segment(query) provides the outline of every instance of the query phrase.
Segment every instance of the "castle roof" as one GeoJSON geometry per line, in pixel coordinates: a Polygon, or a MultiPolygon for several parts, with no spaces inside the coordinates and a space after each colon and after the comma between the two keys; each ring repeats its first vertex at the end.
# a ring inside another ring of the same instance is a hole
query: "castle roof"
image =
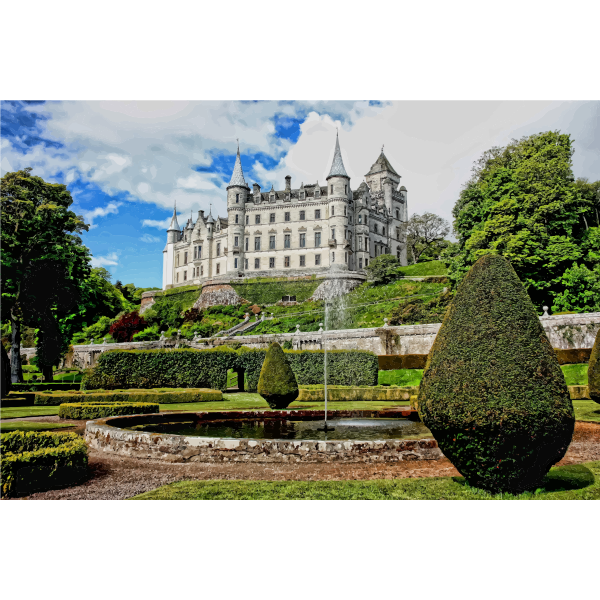
{"type": "Polygon", "coordinates": [[[370,175],[384,171],[388,171],[393,174],[399,176],[397,172],[394,170],[384,153],[382,148],[381,154],[371,168],[367,175],[370,175]]]}
{"type": "Polygon", "coordinates": [[[245,181],[242,168],[240,156],[239,145],[238,146],[236,160],[231,180],[228,187],[235,186],[248,187],[245,181]]]}
{"type": "Polygon", "coordinates": [[[173,214],[171,222],[167,231],[172,231],[174,230],[179,232],[180,228],[177,219],[176,212],[176,208],[174,208],[173,214]]]}
{"type": "Polygon", "coordinates": [[[336,132],[336,142],[333,161],[330,172],[327,178],[328,179],[335,176],[341,176],[349,178],[344,166],[341,154],[339,143],[339,138],[336,132]]]}
{"type": "Polygon", "coordinates": [[[215,223],[215,219],[212,217],[212,213],[213,212],[209,211],[209,215],[207,219],[206,223],[215,223]]]}

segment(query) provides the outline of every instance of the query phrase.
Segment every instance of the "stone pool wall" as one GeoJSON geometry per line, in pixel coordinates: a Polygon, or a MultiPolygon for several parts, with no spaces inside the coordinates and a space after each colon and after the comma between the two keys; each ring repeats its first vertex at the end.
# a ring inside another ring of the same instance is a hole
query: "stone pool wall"
{"type": "MultiPolygon", "coordinates": [[[[374,440],[368,441],[348,440],[340,441],[237,439],[189,437],[169,434],[138,432],[120,428],[140,424],[143,417],[145,422],[161,422],[190,419],[191,415],[201,418],[216,419],[218,414],[226,414],[231,418],[262,419],[272,417],[298,418],[317,415],[318,411],[285,411],[283,415],[280,411],[246,411],[233,413],[181,413],[107,418],[86,423],[85,438],[91,448],[141,459],[151,459],[169,462],[256,462],[260,463],[319,462],[392,462],[420,460],[437,460],[444,457],[435,439],[407,440],[374,440]]],[[[335,411],[330,417],[342,418],[383,416],[408,417],[414,416],[412,410],[398,411],[335,411]]]]}

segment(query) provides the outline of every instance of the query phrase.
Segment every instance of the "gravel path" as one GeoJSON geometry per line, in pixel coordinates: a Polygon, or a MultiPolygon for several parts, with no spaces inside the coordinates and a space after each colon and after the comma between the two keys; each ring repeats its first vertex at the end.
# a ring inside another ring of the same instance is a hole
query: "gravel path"
{"type": "MultiPolygon", "coordinates": [[[[456,476],[460,474],[447,459],[435,461],[412,461],[382,464],[365,464],[361,463],[341,464],[320,463],[316,464],[205,463],[173,464],[150,460],[136,459],[98,451],[89,450],[90,478],[82,484],[61,490],[53,490],[32,494],[29,499],[101,499],[106,500],[125,499],[170,483],[183,480],[303,480],[307,481],[322,480],[360,480],[423,477],[456,476]]],[[[572,464],[596,460],[600,460],[600,424],[577,422],[573,440],[565,457],[559,464],[572,464]]]]}

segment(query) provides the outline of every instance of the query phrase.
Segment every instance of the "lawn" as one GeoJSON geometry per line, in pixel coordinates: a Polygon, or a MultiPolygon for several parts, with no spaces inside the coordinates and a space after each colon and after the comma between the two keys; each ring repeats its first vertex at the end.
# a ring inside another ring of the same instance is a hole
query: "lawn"
{"type": "Polygon", "coordinates": [[[423,369],[395,369],[397,370],[378,371],[378,385],[393,385],[403,387],[419,387],[423,376],[423,369]]]}
{"type": "Polygon", "coordinates": [[[131,499],[158,500],[312,500],[431,500],[437,499],[458,500],[492,500],[505,499],[528,500],[587,500],[600,499],[600,461],[552,468],[539,489],[518,495],[502,494],[495,495],[479,489],[469,487],[463,477],[451,477],[358,481],[317,481],[313,482],[295,481],[233,481],[229,480],[207,481],[185,481],[171,484],[137,496],[131,499]]]}
{"type": "Polygon", "coordinates": [[[1,408],[0,414],[0,418],[4,419],[15,418],[21,418],[37,416],[58,415],[59,406],[31,406],[29,407],[11,407],[1,408]]]}
{"type": "Polygon", "coordinates": [[[572,400],[575,413],[576,420],[581,421],[591,421],[600,422],[600,404],[588,399],[572,400]]]}
{"type": "Polygon", "coordinates": [[[398,271],[404,276],[444,276],[448,274],[445,264],[441,261],[429,261],[427,262],[419,263],[399,268],[398,271]]]}
{"type": "Polygon", "coordinates": [[[69,427],[73,427],[73,424],[47,423],[24,421],[18,421],[12,422],[6,422],[0,423],[0,428],[3,434],[12,431],[44,431],[69,427]]]}
{"type": "Polygon", "coordinates": [[[567,386],[582,385],[588,385],[588,366],[587,362],[582,364],[569,364],[561,366],[565,379],[567,386]]]}

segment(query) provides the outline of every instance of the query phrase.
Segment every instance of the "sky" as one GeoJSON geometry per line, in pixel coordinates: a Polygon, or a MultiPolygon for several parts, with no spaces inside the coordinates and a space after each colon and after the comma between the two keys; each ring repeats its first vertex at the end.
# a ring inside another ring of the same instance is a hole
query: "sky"
{"type": "Polygon", "coordinates": [[[383,149],[408,191],[409,214],[431,211],[452,222],[451,211],[463,185],[469,178],[472,164],[486,149],[507,144],[511,139],[553,129],[572,134],[574,141],[573,169],[575,177],[600,178],[600,102],[506,101],[152,101],[2,101],[1,106],[1,174],[27,167],[48,181],[66,184],[74,199],[72,209],[83,216],[91,229],[81,237],[92,253],[94,266],[104,266],[116,279],[141,287],[162,286],[162,252],[175,201],[180,225],[200,209],[226,217],[226,189],[232,173],[238,141],[247,185],[257,182],[264,188],[283,189],[285,175],[292,176],[292,187],[319,181],[323,186],[333,158],[336,130],[352,189],[356,189],[383,149]]]}

